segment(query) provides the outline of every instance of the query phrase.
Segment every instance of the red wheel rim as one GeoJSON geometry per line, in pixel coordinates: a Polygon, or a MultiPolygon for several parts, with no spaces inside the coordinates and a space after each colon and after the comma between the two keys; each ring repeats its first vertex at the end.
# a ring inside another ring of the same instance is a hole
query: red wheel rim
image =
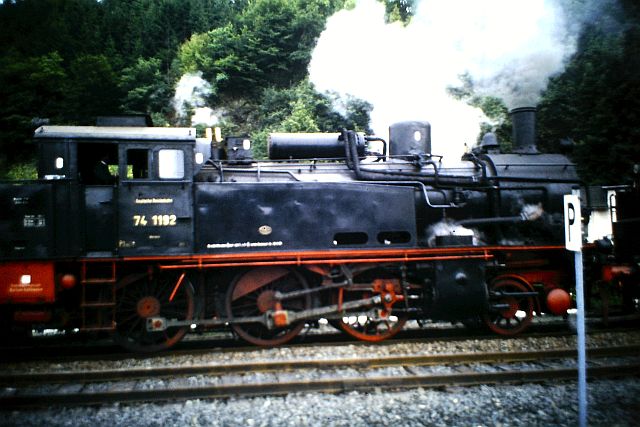
{"type": "Polygon", "coordinates": [[[178,273],[159,273],[155,276],[147,275],[131,275],[122,279],[117,286],[116,300],[117,302],[115,315],[116,325],[114,340],[126,349],[137,352],[152,352],[168,349],[181,340],[188,331],[189,327],[174,327],[161,331],[147,331],[146,324],[147,318],[156,316],[168,318],[176,318],[180,320],[189,320],[195,318],[195,311],[194,290],[188,278],[176,288],[176,284],[181,280],[178,273]],[[169,299],[174,289],[176,289],[173,299],[169,299]]]}
{"type": "MultiPolygon", "coordinates": [[[[276,292],[284,293],[308,288],[306,281],[300,274],[295,271],[281,267],[261,267],[242,273],[236,277],[227,291],[226,304],[227,315],[231,318],[235,318],[259,316],[275,308],[275,301],[274,296],[276,292]]],[[[262,346],[275,346],[284,344],[294,338],[304,327],[304,322],[299,322],[287,326],[269,329],[261,323],[253,323],[231,324],[231,327],[236,334],[249,343],[262,346]]],[[[298,311],[310,308],[311,302],[309,295],[282,301],[281,305],[283,310],[298,311]]]]}
{"type": "MultiPolygon", "coordinates": [[[[352,313],[347,312],[342,318],[338,319],[335,323],[340,329],[349,335],[360,340],[370,342],[379,342],[392,337],[402,330],[407,320],[407,315],[387,311],[379,306],[373,306],[369,307],[363,307],[352,313]],[[372,310],[378,314],[376,317],[371,317],[369,314],[372,310]]],[[[344,289],[344,302],[370,298],[376,293],[372,289],[366,289],[352,290],[344,289]]],[[[396,292],[402,292],[399,288],[400,284],[397,282],[396,292]]],[[[336,295],[335,299],[337,302],[338,298],[336,295]]]]}
{"type": "MultiPolygon", "coordinates": [[[[501,335],[511,336],[522,332],[531,324],[533,317],[534,299],[530,296],[503,296],[491,301],[500,304],[508,304],[509,307],[501,310],[488,312],[483,317],[485,324],[494,332],[501,335]]],[[[496,292],[530,292],[529,288],[519,281],[509,278],[500,278],[495,280],[491,287],[491,291],[496,292]]]]}

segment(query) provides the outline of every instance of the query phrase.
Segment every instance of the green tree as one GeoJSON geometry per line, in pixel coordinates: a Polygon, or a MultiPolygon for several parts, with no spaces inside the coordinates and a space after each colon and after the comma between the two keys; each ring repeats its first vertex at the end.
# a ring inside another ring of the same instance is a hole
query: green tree
{"type": "Polygon", "coordinates": [[[568,138],[575,142],[572,157],[577,164],[582,178],[590,184],[616,184],[630,181],[633,164],[640,163],[640,8],[635,2],[622,2],[623,8],[610,11],[610,15],[585,28],[580,37],[577,51],[568,64],[564,73],[551,80],[540,104],[538,118],[541,146],[549,150],[558,150],[560,140],[568,138]],[[611,25],[612,19],[617,25],[611,25]]]}
{"type": "Polygon", "coordinates": [[[88,125],[95,123],[96,116],[117,114],[120,110],[119,106],[121,97],[118,87],[118,79],[107,57],[100,55],[82,55],[73,60],[69,68],[69,87],[65,96],[67,121],[88,125]]]}
{"type": "Polygon", "coordinates": [[[62,57],[56,52],[40,56],[32,57],[13,56],[9,55],[0,57],[0,97],[3,101],[0,105],[0,151],[5,158],[11,160],[19,159],[29,155],[33,147],[24,144],[30,137],[34,129],[38,126],[40,119],[47,118],[60,118],[63,107],[63,101],[66,94],[66,84],[67,76],[63,66],[62,57]]]}
{"type": "Polygon", "coordinates": [[[333,111],[333,100],[297,86],[306,78],[311,53],[328,17],[344,5],[345,0],[234,0],[17,0],[0,3],[0,92],[9,103],[0,105],[0,142],[12,148],[0,156],[27,151],[23,143],[29,136],[39,118],[48,118],[53,124],[93,124],[96,115],[126,113],[151,113],[157,124],[175,120],[170,109],[173,86],[185,71],[201,71],[212,87],[211,102],[224,113],[224,125],[234,132],[256,132],[260,129],[293,128],[303,130],[328,129],[340,124],[344,126],[368,122],[367,105],[354,102],[340,114],[333,111]],[[273,109],[262,109],[261,102],[275,92],[273,109]]]}
{"type": "Polygon", "coordinates": [[[241,38],[232,24],[228,24],[223,27],[215,29],[203,34],[196,34],[181,46],[178,55],[181,73],[202,71],[204,78],[211,83],[212,97],[215,101],[219,95],[228,98],[235,98],[252,95],[257,91],[262,72],[252,60],[244,47],[246,41],[241,38]]]}
{"type": "Polygon", "coordinates": [[[21,0],[19,1],[6,1],[0,4],[0,55],[9,52],[30,57],[42,55],[55,51],[65,60],[72,58],[79,52],[91,53],[96,54],[102,49],[102,43],[100,30],[103,10],[101,3],[91,0],[21,0]]]}
{"type": "Polygon", "coordinates": [[[171,89],[166,77],[160,70],[161,62],[158,58],[139,58],[136,62],[130,66],[122,69],[119,84],[119,88],[124,94],[120,108],[122,112],[129,114],[136,114],[167,113],[170,103],[171,93],[171,89]]]}
{"type": "Polygon", "coordinates": [[[202,34],[196,34],[180,47],[178,58],[181,72],[193,72],[199,69],[212,86],[212,99],[216,101],[246,97],[257,97],[264,88],[271,87],[287,87],[295,84],[305,78],[313,47],[325,24],[326,18],[344,3],[336,0],[293,1],[281,0],[257,0],[249,3],[233,22],[202,34]]]}
{"type": "Polygon", "coordinates": [[[300,98],[293,103],[291,114],[280,124],[280,130],[284,132],[318,132],[319,128],[313,116],[313,112],[308,107],[300,98]]]}
{"type": "Polygon", "coordinates": [[[318,37],[325,27],[326,19],[342,6],[344,2],[335,0],[257,0],[249,5],[239,19],[239,25],[245,40],[249,41],[248,48],[258,67],[264,73],[265,83],[282,87],[297,83],[306,77],[306,70],[318,37]]]}

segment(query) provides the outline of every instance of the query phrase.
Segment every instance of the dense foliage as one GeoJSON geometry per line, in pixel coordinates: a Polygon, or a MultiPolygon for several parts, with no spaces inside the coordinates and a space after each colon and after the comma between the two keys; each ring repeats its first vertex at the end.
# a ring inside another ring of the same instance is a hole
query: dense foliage
{"type": "Polygon", "coordinates": [[[634,164],[640,163],[640,4],[633,0],[624,0],[621,8],[612,10],[608,16],[589,24],[580,36],[577,53],[570,61],[564,73],[552,78],[539,108],[539,120],[540,138],[547,150],[557,150],[559,141],[569,137],[575,145],[572,156],[578,165],[582,178],[591,183],[598,184],[624,183],[630,181],[634,164]]]}
{"type": "Polygon", "coordinates": [[[184,72],[199,71],[211,84],[209,103],[224,112],[222,120],[228,131],[250,134],[262,132],[266,129],[333,130],[346,125],[366,130],[370,105],[354,99],[344,115],[332,112],[330,96],[318,94],[306,80],[307,68],[311,53],[328,17],[344,5],[344,0],[234,0],[13,0],[0,3],[0,164],[3,176],[9,173],[5,163],[28,160],[33,154],[31,145],[25,144],[35,127],[47,121],[53,124],[94,124],[96,115],[131,114],[150,114],[156,124],[180,124],[172,105],[176,84],[184,72]]]}
{"type": "MultiPolygon", "coordinates": [[[[53,124],[93,124],[97,114],[151,114],[156,125],[183,124],[171,105],[176,86],[182,74],[198,72],[209,84],[206,100],[221,120],[224,134],[249,134],[257,144],[256,154],[264,154],[264,141],[268,131],[334,131],[342,127],[367,130],[372,106],[359,99],[341,100],[342,108],[336,108],[337,98],[331,94],[319,94],[307,78],[307,68],[313,48],[329,16],[343,7],[353,7],[354,0],[4,0],[0,5],[0,176],[15,176],[6,165],[31,160],[34,148],[27,142],[35,127],[47,121],[53,124]]],[[[578,35],[578,48],[563,73],[552,78],[539,106],[539,141],[542,150],[558,150],[560,140],[569,139],[576,143],[572,155],[586,181],[594,183],[619,183],[628,179],[634,163],[640,163],[640,7],[635,0],[610,1],[613,6],[585,24],[578,35]]],[[[506,108],[499,99],[475,95],[471,78],[462,76],[462,85],[449,93],[483,109],[492,122],[483,125],[483,130],[495,130],[507,148],[509,144],[510,124],[506,108]]],[[[418,0],[378,0],[385,4],[388,21],[410,23],[418,0]]],[[[562,0],[571,14],[577,15],[588,0],[562,0]]]]}
{"type": "MultiPolygon", "coordinates": [[[[609,1],[597,16],[584,17],[585,0],[566,0],[563,4],[576,19],[585,19],[585,24],[578,35],[577,51],[569,60],[563,72],[551,78],[538,106],[537,128],[538,134],[538,147],[541,151],[552,152],[566,151],[568,141],[570,150],[569,155],[577,164],[581,178],[588,184],[619,184],[631,182],[634,164],[640,164],[640,4],[633,0],[609,1]]],[[[509,148],[511,143],[511,123],[507,109],[500,99],[478,95],[474,90],[472,78],[463,74],[460,86],[448,88],[451,95],[483,110],[491,122],[482,124],[483,131],[495,131],[503,148],[509,148]]]]}

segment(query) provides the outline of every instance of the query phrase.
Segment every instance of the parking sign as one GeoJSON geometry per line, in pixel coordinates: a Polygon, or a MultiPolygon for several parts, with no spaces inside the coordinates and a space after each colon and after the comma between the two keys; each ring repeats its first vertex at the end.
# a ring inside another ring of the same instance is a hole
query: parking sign
{"type": "Polygon", "coordinates": [[[565,245],[566,249],[574,252],[582,250],[582,234],[581,219],[580,200],[577,195],[564,195],[564,210],[565,232],[565,245]]]}

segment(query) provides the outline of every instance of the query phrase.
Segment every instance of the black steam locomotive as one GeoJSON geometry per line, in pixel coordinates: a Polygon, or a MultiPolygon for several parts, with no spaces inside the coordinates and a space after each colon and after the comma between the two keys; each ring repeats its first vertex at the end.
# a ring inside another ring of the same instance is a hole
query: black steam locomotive
{"type": "Polygon", "coordinates": [[[3,325],[111,332],[119,343],[132,350],[151,351],[166,348],[180,340],[192,328],[230,328],[245,340],[258,345],[277,345],[294,338],[304,327],[324,318],[358,339],[378,341],[396,334],[408,319],[466,321],[481,319],[498,334],[515,334],[529,326],[535,312],[564,313],[570,304],[572,259],[564,249],[563,195],[580,189],[574,166],[563,154],[538,154],[534,142],[534,109],[514,110],[514,146],[511,154],[501,153],[494,137],[487,135],[481,144],[452,165],[431,153],[430,126],[427,122],[401,122],[390,127],[389,142],[347,130],[333,134],[271,134],[269,142],[269,161],[253,161],[248,138],[228,138],[224,141],[196,138],[195,129],[146,127],[137,122],[115,123],[108,119],[94,127],[42,126],[33,135],[40,152],[37,181],[0,183],[0,198],[4,207],[0,216],[0,314],[3,325]]]}

